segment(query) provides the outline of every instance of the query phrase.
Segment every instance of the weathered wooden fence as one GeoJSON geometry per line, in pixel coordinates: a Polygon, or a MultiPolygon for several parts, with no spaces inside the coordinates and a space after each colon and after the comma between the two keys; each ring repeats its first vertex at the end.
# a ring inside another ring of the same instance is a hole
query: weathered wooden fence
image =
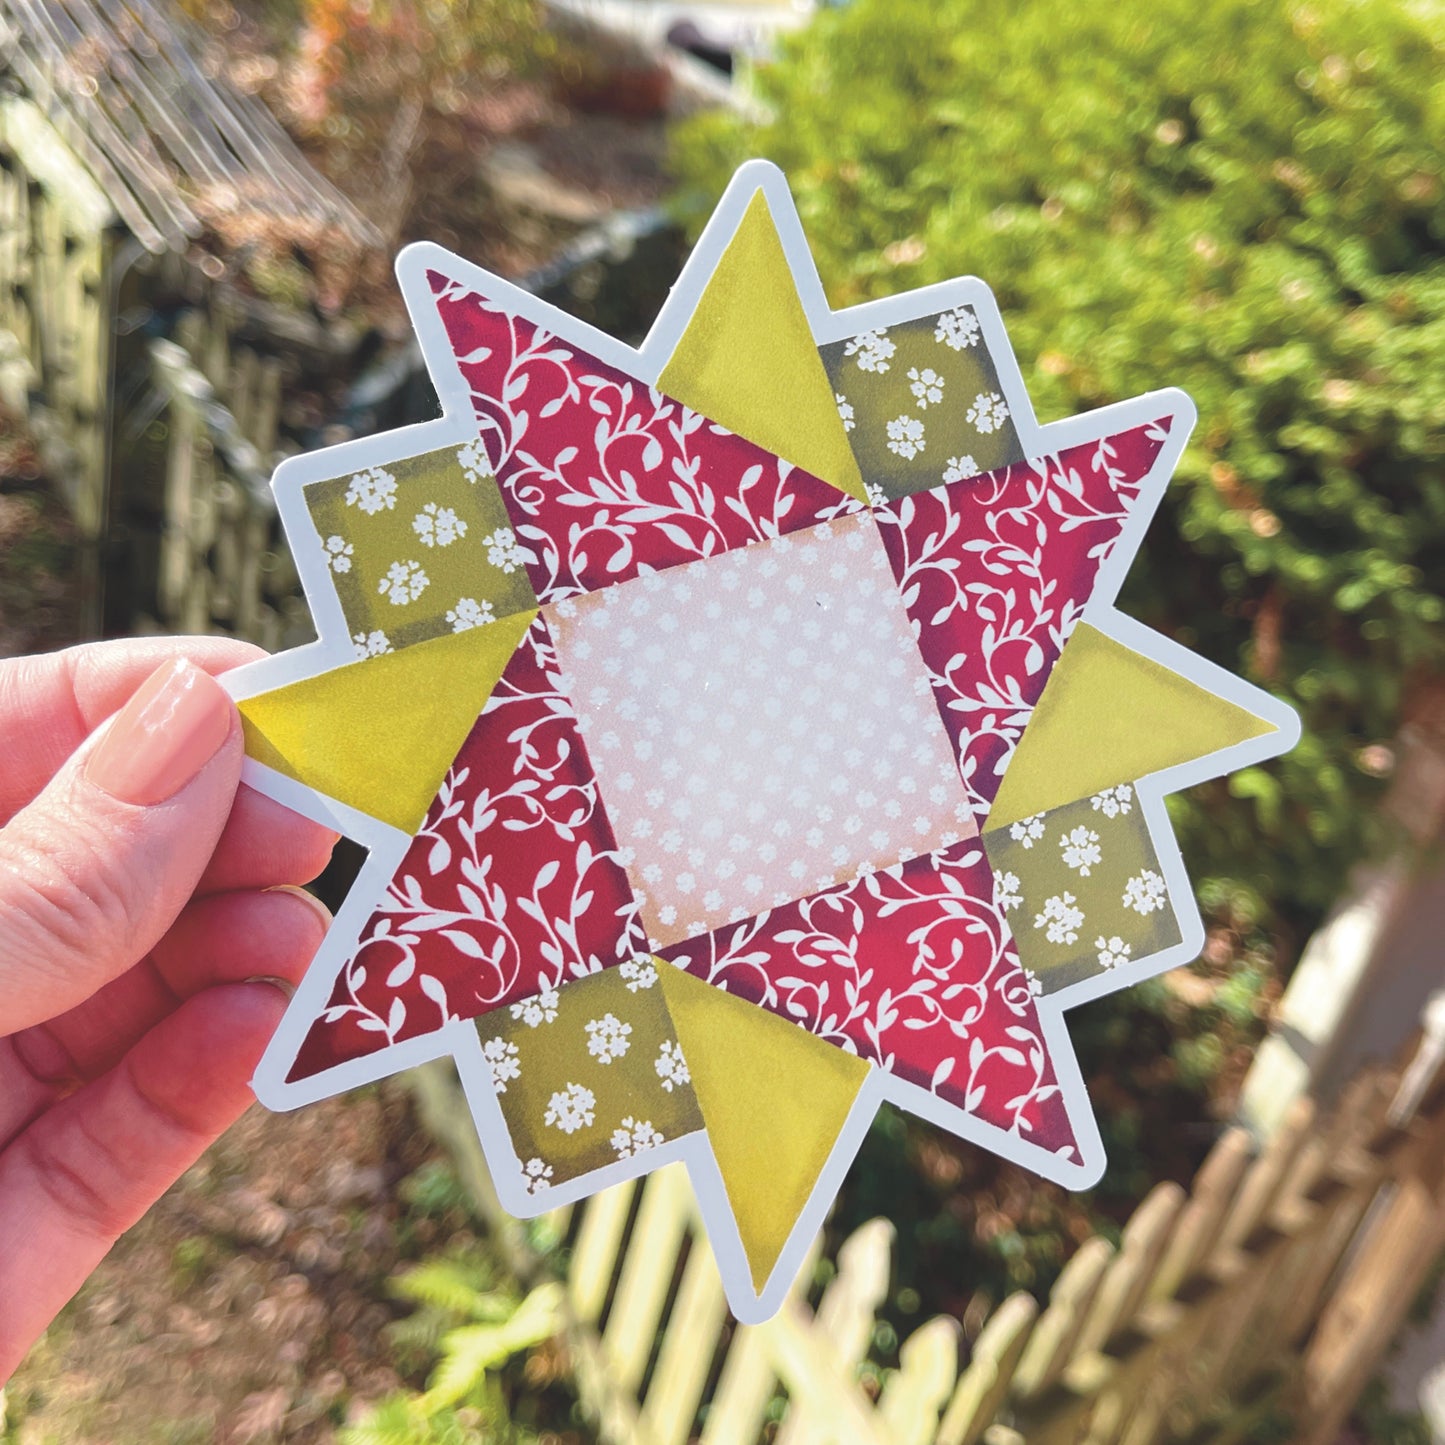
{"type": "MultiPolygon", "coordinates": [[[[1221,1136],[1188,1191],[1170,1182],[1155,1187],[1128,1221],[1118,1247],[1096,1236],[1075,1252],[1043,1305],[1024,1292],[1004,1300],[967,1345],[956,1320],[935,1318],[907,1338],[876,1399],[858,1383],[889,1281],[892,1226],[879,1219],[859,1229],[837,1251],[835,1272],[813,1308],[806,1303],[819,1245],[779,1316],[761,1326],[732,1322],[682,1167],[677,1165],[548,1218],[570,1245],[566,1276],[570,1336],[580,1392],[608,1445],[755,1445],[776,1420],[776,1445],[968,1445],[974,1442],[1111,1445],[1243,1439],[1262,1418],[1289,1419],[1298,1441],[1330,1445],[1445,1245],[1445,1090],[1420,1091],[1417,1069],[1409,1101],[1383,1073],[1362,1077],[1330,1118],[1301,1100],[1264,1151],[1239,1127],[1221,1136]]],[[[534,1279],[547,1268],[496,1204],[464,1107],[444,1065],[431,1065],[416,1084],[425,1120],[446,1141],[521,1276],[534,1279]]]]}
{"type": "MultiPolygon", "coordinates": [[[[237,314],[241,299],[220,289],[178,317],[171,337],[149,342],[147,362],[155,404],[143,423],[163,434],[163,495],[156,499],[162,539],[153,567],[141,566],[135,594],[154,602],[128,625],[184,632],[225,632],[255,641],[271,650],[305,641],[312,633],[292,560],[277,521],[268,479],[278,460],[301,445],[295,431],[280,427],[283,394],[316,380],[306,372],[330,372],[346,399],[316,440],[338,440],[436,416],[435,394],[416,349],[390,357],[359,377],[350,375],[335,338],[300,316],[271,311],[262,321],[237,314]],[[267,347],[248,345],[247,330],[265,335],[267,347]]],[[[612,216],[519,284],[618,334],[633,334],[660,304],[664,289],[658,279],[674,270],[681,236],[659,211],[612,216]]],[[[128,505],[123,495],[111,501],[113,515],[128,505]]]]}
{"type": "Polygon", "coordinates": [[[110,205],[93,180],[51,132],[37,107],[19,96],[0,97],[0,395],[13,410],[26,414],[84,539],[96,540],[104,529],[110,341],[107,283],[115,234],[109,229],[110,205]]]}
{"type": "Polygon", "coordinates": [[[153,386],[162,405],[153,423],[164,431],[164,483],[161,533],[154,592],[157,625],[173,632],[227,632],[255,641],[271,650],[305,639],[311,629],[295,570],[280,529],[269,480],[280,454],[278,429],[284,362],[233,342],[224,309],[214,305],[209,312],[190,310],[179,319],[174,339],[156,339],[149,346],[153,386]]]}

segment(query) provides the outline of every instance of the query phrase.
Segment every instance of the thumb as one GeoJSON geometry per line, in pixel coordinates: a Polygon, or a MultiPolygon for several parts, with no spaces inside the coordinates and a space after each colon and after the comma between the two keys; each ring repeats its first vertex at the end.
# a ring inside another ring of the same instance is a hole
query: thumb
{"type": "Polygon", "coordinates": [[[0,1036],[59,1015],[138,962],[158,942],[192,894],[227,820],[239,779],[243,749],[239,719],[227,694],[211,677],[182,659],[164,663],[119,712],[78,750],[39,795],[0,831],[0,1036]]]}

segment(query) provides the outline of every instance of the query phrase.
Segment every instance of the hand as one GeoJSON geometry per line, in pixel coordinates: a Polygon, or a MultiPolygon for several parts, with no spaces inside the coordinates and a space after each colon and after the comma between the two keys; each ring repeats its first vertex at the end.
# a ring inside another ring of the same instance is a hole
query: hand
{"type": "Polygon", "coordinates": [[[237,712],[213,675],[262,655],[246,644],[211,638],[95,644],[48,656],[0,662],[0,1384],[112,1245],[252,1100],[247,1082],[328,922],[324,907],[296,888],[323,868],[336,836],[238,784],[244,747],[237,712]]]}

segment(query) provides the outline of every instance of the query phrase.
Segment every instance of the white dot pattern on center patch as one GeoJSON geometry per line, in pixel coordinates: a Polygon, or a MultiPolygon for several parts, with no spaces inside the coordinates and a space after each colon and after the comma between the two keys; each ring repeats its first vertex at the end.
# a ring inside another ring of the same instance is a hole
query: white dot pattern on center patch
{"type": "Polygon", "coordinates": [[[654,947],[665,946],[975,834],[957,768],[880,539],[867,515],[844,519],[644,577],[546,608],[563,674],[654,947]]]}

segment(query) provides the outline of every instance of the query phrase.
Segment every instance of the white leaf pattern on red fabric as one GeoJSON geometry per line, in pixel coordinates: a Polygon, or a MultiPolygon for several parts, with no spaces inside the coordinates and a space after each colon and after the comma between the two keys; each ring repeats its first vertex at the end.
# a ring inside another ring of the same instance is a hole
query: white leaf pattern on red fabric
{"type": "Polygon", "coordinates": [[[975,815],[982,825],[1035,704],[1092,591],[1099,569],[1114,545],[1168,434],[1168,421],[1160,421],[1050,455],[884,503],[874,510],[931,679],[937,703],[954,744],[975,815]]]}
{"type": "Polygon", "coordinates": [[[535,995],[647,951],[631,891],[571,707],[557,688],[555,655],[545,621],[536,619],[439,790],[437,797],[301,1051],[292,1077],[309,1075],[338,1062],[535,995]]]}
{"type": "Polygon", "coordinates": [[[698,977],[800,1023],[810,1031],[923,1087],[981,1119],[1056,1153],[1078,1148],[1040,1030],[1035,999],[1003,915],[995,903],[991,871],[979,842],[967,840],[937,853],[862,878],[667,949],[661,955],[698,977]]]}
{"type": "Polygon", "coordinates": [[[470,388],[480,428],[538,598],[544,604],[653,571],[710,556],[861,510],[857,500],[596,358],[442,276],[432,276],[437,305],[470,388]]]}

